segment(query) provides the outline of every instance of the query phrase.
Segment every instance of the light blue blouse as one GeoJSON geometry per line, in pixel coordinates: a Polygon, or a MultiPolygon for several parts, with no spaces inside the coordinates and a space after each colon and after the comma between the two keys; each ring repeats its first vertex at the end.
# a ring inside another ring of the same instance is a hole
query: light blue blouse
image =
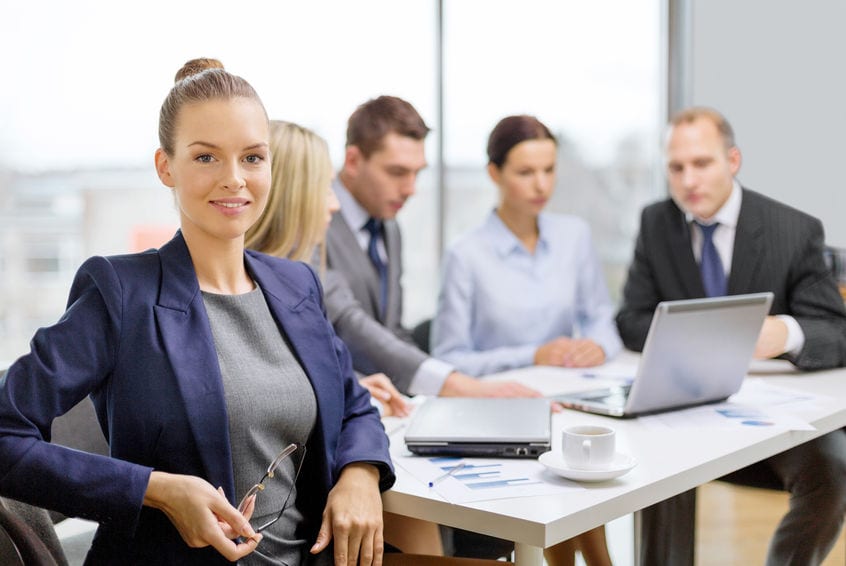
{"type": "Polygon", "coordinates": [[[458,370],[476,376],[532,365],[535,351],[541,344],[560,336],[590,338],[602,347],[608,359],[621,351],[621,342],[613,320],[614,310],[586,222],[574,216],[543,213],[538,217],[539,239],[534,255],[530,253],[492,210],[484,224],[461,237],[447,252],[443,262],[437,311],[432,328],[432,355],[455,365],[458,370]]]}

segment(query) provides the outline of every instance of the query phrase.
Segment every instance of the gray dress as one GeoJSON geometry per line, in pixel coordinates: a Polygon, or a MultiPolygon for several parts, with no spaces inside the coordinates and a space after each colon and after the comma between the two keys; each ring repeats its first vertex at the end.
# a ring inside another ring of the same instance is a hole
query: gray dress
{"type": "MultiPolygon", "coordinates": [[[[292,442],[305,444],[316,422],[317,407],[311,384],[271,314],[259,288],[241,295],[220,295],[202,292],[210,323],[224,386],[237,497],[241,498],[253,485],[259,482],[278,453],[292,442]]],[[[296,530],[304,518],[298,506],[308,503],[306,498],[298,503],[294,489],[280,519],[262,532],[263,538],[256,551],[238,562],[245,565],[282,564],[291,566],[303,563],[307,557],[309,542],[296,536],[296,530]]],[[[255,512],[250,522],[255,526],[262,525],[278,514],[292,485],[298,458],[284,460],[272,478],[265,479],[266,488],[257,495],[255,512]]]]}

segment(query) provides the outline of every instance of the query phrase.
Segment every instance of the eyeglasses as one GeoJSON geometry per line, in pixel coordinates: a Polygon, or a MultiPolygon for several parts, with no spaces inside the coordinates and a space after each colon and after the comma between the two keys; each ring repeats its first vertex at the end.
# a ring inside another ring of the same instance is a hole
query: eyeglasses
{"type": "MultiPolygon", "coordinates": [[[[304,460],[306,449],[304,444],[292,443],[280,452],[268,467],[266,472],[259,482],[250,488],[239,503],[238,509],[242,514],[247,508],[251,499],[267,489],[272,498],[271,505],[276,509],[278,504],[279,513],[269,514],[271,518],[259,526],[254,526],[254,530],[257,534],[272,525],[282,517],[295,486],[304,460]],[[289,458],[292,460],[293,474],[289,487],[287,483],[288,478],[283,476],[272,482],[267,480],[273,480],[280,465],[289,458]]],[[[260,516],[267,517],[268,513],[260,516]]]]}

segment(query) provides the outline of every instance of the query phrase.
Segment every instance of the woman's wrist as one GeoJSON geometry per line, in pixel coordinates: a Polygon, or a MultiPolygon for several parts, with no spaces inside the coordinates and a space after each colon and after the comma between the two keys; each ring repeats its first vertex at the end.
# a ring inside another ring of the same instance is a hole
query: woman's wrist
{"type": "Polygon", "coordinates": [[[375,465],[364,462],[355,462],[347,465],[343,468],[338,481],[351,481],[366,485],[370,483],[378,487],[380,478],[380,471],[375,465]]]}
{"type": "Polygon", "coordinates": [[[144,496],[142,505],[158,509],[162,509],[164,503],[167,499],[165,493],[166,492],[170,474],[158,471],[152,471],[149,478],[147,487],[144,496]]]}

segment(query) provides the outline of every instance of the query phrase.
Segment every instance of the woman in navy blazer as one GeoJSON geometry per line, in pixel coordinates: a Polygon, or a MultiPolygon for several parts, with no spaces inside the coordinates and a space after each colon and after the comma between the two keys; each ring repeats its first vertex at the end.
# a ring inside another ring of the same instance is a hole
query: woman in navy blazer
{"type": "Polygon", "coordinates": [[[30,352],[15,362],[0,382],[0,494],[101,523],[86,562],[93,564],[217,564],[251,554],[261,538],[234,506],[242,494],[235,494],[227,412],[220,367],[201,291],[238,295],[259,286],[272,316],[312,386],[318,412],[297,490],[303,511],[302,533],[319,552],[334,538],[334,558],[380,564],[382,550],[380,489],[388,489],[394,480],[385,435],[368,393],[356,381],[347,351],[325,318],[319,281],[309,266],[243,250],[243,234],[265,207],[269,182],[267,118],[258,96],[246,82],[205,61],[187,63],[162,108],[156,165],[160,178],[174,193],[183,228],[161,249],[132,255],[90,258],[78,271],[70,292],[67,311],[56,325],[37,331],[30,352]],[[86,396],[90,394],[111,449],[108,458],[49,444],[51,422],[86,396]]]}

